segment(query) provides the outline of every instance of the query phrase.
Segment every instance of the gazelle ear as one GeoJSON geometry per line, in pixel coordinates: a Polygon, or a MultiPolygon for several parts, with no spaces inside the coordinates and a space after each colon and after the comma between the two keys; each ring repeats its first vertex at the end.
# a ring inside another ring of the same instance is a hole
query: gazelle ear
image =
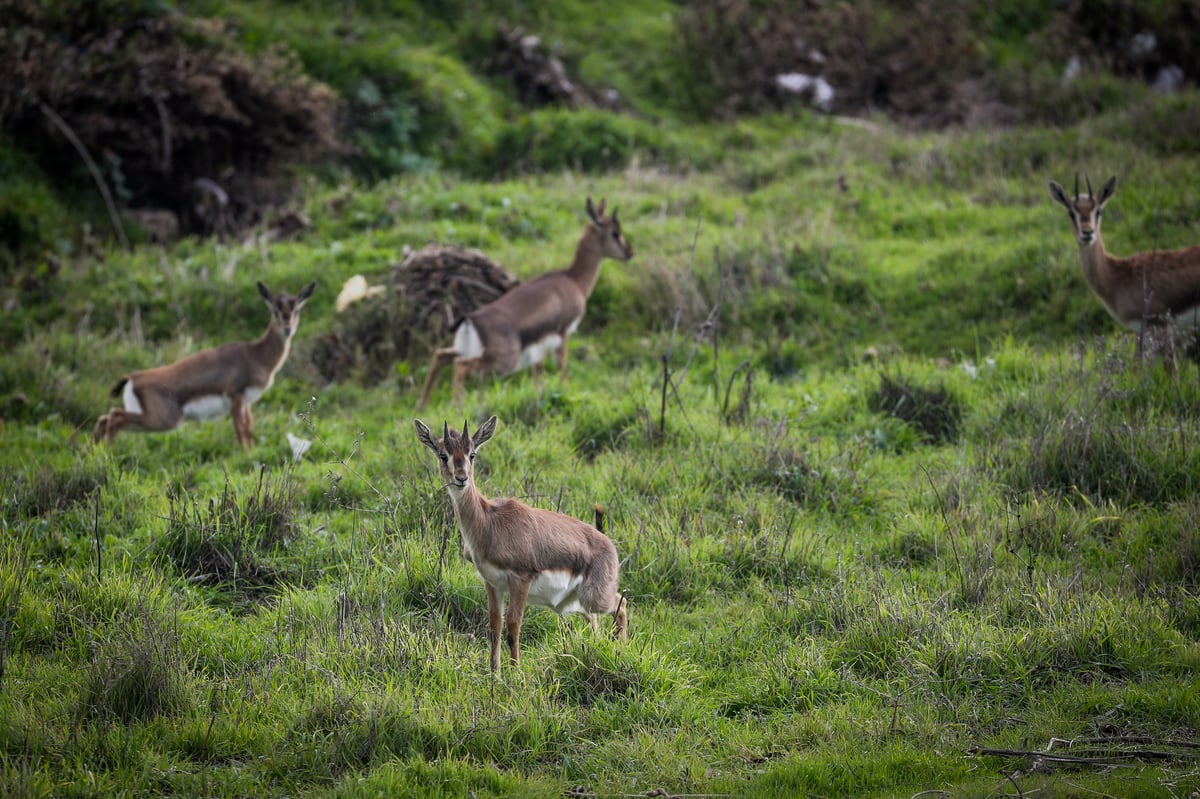
{"type": "Polygon", "coordinates": [[[614,206],[612,213],[610,218],[614,226],[619,229],[620,227],[620,223],[618,217],[618,209],[614,206]]]}
{"type": "Polygon", "coordinates": [[[272,295],[270,290],[262,281],[257,281],[256,285],[260,294],[267,303],[272,303],[272,295]]]}
{"type": "Polygon", "coordinates": [[[438,443],[431,430],[419,419],[414,419],[414,425],[418,438],[424,445],[432,450],[436,453],[438,450],[438,443]]]}
{"type": "Polygon", "coordinates": [[[475,447],[479,447],[486,442],[491,439],[494,434],[497,424],[497,418],[494,414],[480,426],[472,440],[475,447]]]}
{"type": "Polygon", "coordinates": [[[301,291],[297,298],[299,302],[299,305],[303,305],[312,295],[316,286],[315,281],[312,281],[301,291]]]}
{"type": "Polygon", "coordinates": [[[1102,207],[1112,196],[1115,192],[1117,184],[1117,177],[1114,175],[1102,186],[1099,197],[1097,199],[1098,205],[1102,207]]]}
{"type": "Polygon", "coordinates": [[[591,221],[599,224],[600,222],[596,209],[590,196],[588,196],[586,200],[586,206],[585,206],[587,214],[591,221]]]}
{"type": "Polygon", "coordinates": [[[1049,181],[1048,185],[1050,194],[1053,199],[1061,204],[1069,210],[1072,208],[1070,201],[1067,196],[1063,187],[1055,181],[1049,181]]]}

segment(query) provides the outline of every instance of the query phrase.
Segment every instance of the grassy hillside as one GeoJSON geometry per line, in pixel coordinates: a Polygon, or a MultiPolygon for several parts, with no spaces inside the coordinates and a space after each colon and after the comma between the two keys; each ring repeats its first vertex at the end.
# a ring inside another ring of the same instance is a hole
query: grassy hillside
{"type": "MultiPolygon", "coordinates": [[[[295,239],[196,239],[126,250],[85,238],[4,289],[0,399],[0,790],[7,796],[597,796],[676,794],[748,796],[1188,796],[1200,790],[1195,757],[1200,738],[1200,379],[1190,362],[1173,381],[1161,368],[1135,369],[1132,343],[1084,286],[1068,221],[1046,193],[1046,180],[1121,179],[1103,222],[1108,249],[1120,254],[1196,243],[1199,164],[1187,118],[1200,96],[1130,94],[1115,108],[1072,125],[929,133],[793,110],[734,121],[605,122],[649,131],[617,165],[479,174],[443,163],[373,182],[346,172],[308,177],[299,204],[312,224],[295,239]],[[501,419],[477,466],[481,491],[590,519],[594,503],[606,508],[629,602],[630,640],[622,645],[538,607],[527,612],[522,665],[489,674],[484,585],[466,561],[433,460],[412,431],[424,359],[402,360],[381,384],[322,383],[311,357],[319,339],[343,325],[332,304],[344,280],[359,272],[380,283],[405,249],[435,241],[481,248],[522,279],[567,264],[582,228],[587,195],[617,204],[635,259],[606,264],[571,352],[571,375],[476,380],[458,407],[443,383],[421,418],[432,426],[501,419]],[[256,447],[240,451],[227,421],[91,445],[91,428],[121,374],[262,331],[268,318],[253,282],[294,290],[316,279],[290,359],[256,409],[256,447]],[[296,457],[287,436],[313,442],[296,457]]],[[[388,41],[425,34],[419,58],[461,60],[450,19],[471,4],[356,4],[347,25],[371,44],[345,60],[393,57],[388,41]]],[[[334,48],[310,3],[236,5],[245,40],[334,48]]],[[[637,98],[654,96],[616,48],[598,47],[581,68],[637,98]]],[[[632,4],[588,12],[656,41],[666,5],[632,4]]],[[[478,90],[511,125],[540,124],[482,84],[478,90]]],[[[603,117],[601,112],[544,111],[548,131],[603,117]]],[[[513,3],[519,22],[553,31],[555,16],[513,3]]],[[[40,186],[34,166],[13,173],[40,186]]]]}

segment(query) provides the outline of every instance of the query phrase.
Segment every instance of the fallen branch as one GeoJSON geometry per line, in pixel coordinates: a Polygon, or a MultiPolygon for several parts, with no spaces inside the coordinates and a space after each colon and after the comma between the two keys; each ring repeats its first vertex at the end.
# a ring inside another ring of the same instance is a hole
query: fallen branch
{"type": "Polygon", "coordinates": [[[122,246],[126,249],[130,249],[130,245],[122,226],[113,198],[101,172],[82,142],[62,117],[45,103],[39,100],[38,104],[41,111],[60,131],[78,152],[95,181],[107,208],[113,228],[122,246]]]}

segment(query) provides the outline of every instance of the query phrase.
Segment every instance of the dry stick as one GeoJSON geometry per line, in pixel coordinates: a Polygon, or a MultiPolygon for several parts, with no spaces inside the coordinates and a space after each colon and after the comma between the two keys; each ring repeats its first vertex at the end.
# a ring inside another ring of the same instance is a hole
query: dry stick
{"type": "Polygon", "coordinates": [[[160,167],[165,174],[171,173],[172,151],[172,141],[168,114],[161,95],[156,93],[152,97],[158,113],[162,132],[162,157],[160,167]]]}
{"type": "Polygon", "coordinates": [[[131,248],[122,226],[112,196],[100,170],[81,141],[63,118],[45,103],[39,100],[38,104],[41,111],[63,134],[74,147],[85,163],[98,187],[107,208],[113,228],[122,246],[127,249],[131,248]]]}
{"type": "Polygon", "coordinates": [[[1021,799],[1025,798],[1025,794],[1015,780],[1012,773],[1005,773],[1004,775],[1009,782],[1011,782],[1016,789],[1018,793],[1018,797],[1021,799]]]}
{"type": "MultiPolygon", "coordinates": [[[[682,292],[675,310],[672,329],[666,350],[662,356],[663,366],[663,385],[660,409],[659,440],[660,445],[665,439],[665,417],[666,397],[670,380],[669,360],[673,350],[675,339],[681,319],[684,297],[682,292]]],[[[694,270],[697,243],[703,217],[698,217],[692,243],[688,274],[690,278],[694,270]]],[[[686,281],[684,287],[685,291],[688,285],[686,281]]]]}
{"type": "Polygon", "coordinates": [[[714,248],[714,260],[718,275],[717,298],[711,315],[713,343],[713,377],[714,403],[720,402],[719,354],[720,356],[719,339],[719,309],[722,303],[724,283],[724,272],[721,266],[719,246],[714,248]]]}
{"type": "MultiPolygon", "coordinates": [[[[730,375],[728,382],[722,410],[722,415],[727,421],[729,412],[729,405],[733,383],[741,372],[745,371],[750,367],[751,363],[749,359],[742,361],[733,371],[730,375]]],[[[748,373],[747,378],[747,386],[749,384],[752,373],[748,373]]]]}
{"type": "Polygon", "coordinates": [[[94,529],[93,533],[95,542],[96,554],[96,573],[97,583],[101,582],[102,576],[102,546],[99,528],[100,502],[103,486],[101,484],[97,489],[94,513],[94,529]]]}

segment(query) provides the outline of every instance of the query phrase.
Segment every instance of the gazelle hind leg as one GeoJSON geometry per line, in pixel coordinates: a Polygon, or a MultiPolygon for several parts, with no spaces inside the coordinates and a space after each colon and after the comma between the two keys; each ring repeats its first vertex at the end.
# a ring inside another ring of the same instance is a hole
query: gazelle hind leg
{"type": "Polygon", "coordinates": [[[513,663],[518,665],[520,657],[520,634],[531,580],[524,578],[509,578],[509,606],[505,615],[505,619],[509,637],[510,656],[513,663]]]}
{"type": "Polygon", "coordinates": [[[420,411],[427,403],[435,382],[437,374],[457,357],[457,351],[452,348],[443,348],[435,351],[433,355],[425,383],[416,407],[420,411]]]}
{"type": "Polygon", "coordinates": [[[624,594],[618,594],[617,609],[613,612],[614,624],[614,632],[618,640],[623,641],[627,641],[627,626],[628,622],[627,609],[627,601],[624,594]]]}
{"type": "Polygon", "coordinates": [[[482,363],[482,358],[471,358],[455,360],[453,368],[453,386],[454,400],[456,404],[461,404],[466,379],[470,373],[476,369],[481,367],[482,363]]]}

